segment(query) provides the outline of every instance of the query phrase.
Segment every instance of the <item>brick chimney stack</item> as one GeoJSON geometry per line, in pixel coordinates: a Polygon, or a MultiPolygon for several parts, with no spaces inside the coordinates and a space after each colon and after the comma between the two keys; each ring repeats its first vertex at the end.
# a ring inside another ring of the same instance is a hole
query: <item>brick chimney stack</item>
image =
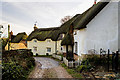
{"type": "Polygon", "coordinates": [[[37,21],[36,23],[35,21],[34,27],[34,31],[39,28],[36,27],[36,25],[37,21]]]}
{"type": "Polygon", "coordinates": [[[10,35],[13,35],[13,32],[11,30],[10,35]]]}

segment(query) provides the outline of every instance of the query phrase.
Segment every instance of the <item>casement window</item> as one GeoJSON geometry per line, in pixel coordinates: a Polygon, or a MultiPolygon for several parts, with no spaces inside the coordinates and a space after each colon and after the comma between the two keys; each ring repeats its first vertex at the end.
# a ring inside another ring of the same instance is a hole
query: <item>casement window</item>
{"type": "Polygon", "coordinates": [[[47,48],[47,52],[51,52],[51,48],[47,48]]]}
{"type": "Polygon", "coordinates": [[[75,53],[77,54],[78,49],[77,51],[78,43],[76,41],[74,47],[75,45],[75,53]]]}
{"type": "Polygon", "coordinates": [[[33,46],[33,50],[36,51],[37,51],[37,47],[33,46]]]}

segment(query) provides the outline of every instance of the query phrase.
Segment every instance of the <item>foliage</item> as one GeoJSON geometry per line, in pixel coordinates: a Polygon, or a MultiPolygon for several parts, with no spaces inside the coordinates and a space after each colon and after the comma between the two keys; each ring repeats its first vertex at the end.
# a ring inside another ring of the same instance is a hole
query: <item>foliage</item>
{"type": "Polygon", "coordinates": [[[86,72],[90,71],[94,68],[93,67],[88,60],[83,60],[80,66],[77,67],[76,70],[81,73],[81,72],[85,71],[86,72]]]}
{"type": "Polygon", "coordinates": [[[34,57],[52,57],[52,55],[34,55],[34,57]]]}
{"type": "Polygon", "coordinates": [[[62,67],[64,67],[69,74],[72,74],[70,75],[74,78],[83,78],[81,74],[78,73],[80,72],[78,72],[74,69],[73,68],[71,69],[67,67],[64,63],[60,63],[62,67]]]}
{"type": "Polygon", "coordinates": [[[2,40],[2,48],[4,51],[6,44],[7,46],[8,40],[8,38],[4,38],[0,39],[2,40]]]}
{"type": "Polygon", "coordinates": [[[25,80],[27,77],[29,73],[33,68],[35,65],[35,61],[33,57],[33,53],[31,51],[27,50],[14,50],[12,51],[7,51],[3,52],[3,60],[2,67],[3,75],[2,73],[3,80],[17,80],[15,79],[20,80],[25,80]]]}
{"type": "Polygon", "coordinates": [[[16,79],[20,79],[23,78],[21,79],[25,78],[23,71],[23,67],[14,62],[9,62],[11,63],[3,63],[2,67],[3,66],[2,71],[3,71],[2,78],[3,76],[3,80],[11,79],[10,80],[16,79]]]}
{"type": "Polygon", "coordinates": [[[72,18],[71,16],[64,16],[66,17],[62,18],[60,22],[62,23],[62,24],[66,22],[72,18]]]}

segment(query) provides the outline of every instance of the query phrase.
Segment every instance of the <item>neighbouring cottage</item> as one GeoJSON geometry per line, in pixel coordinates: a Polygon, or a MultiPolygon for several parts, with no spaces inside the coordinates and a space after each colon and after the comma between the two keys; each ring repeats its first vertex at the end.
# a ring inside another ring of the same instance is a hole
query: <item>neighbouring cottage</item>
{"type": "Polygon", "coordinates": [[[118,43],[120,42],[119,37],[119,32],[118,32],[120,28],[119,29],[118,23],[119,11],[119,7],[118,9],[119,3],[117,2],[98,2],[98,3],[94,5],[82,14],[79,15],[73,23],[74,29],[74,53],[78,54],[80,56],[86,54],[92,54],[90,53],[100,54],[100,51],[104,51],[102,52],[107,53],[107,52],[109,48],[111,52],[119,51],[117,50],[120,49],[120,48],[118,43]]]}
{"type": "Polygon", "coordinates": [[[74,31],[73,32],[74,49],[70,49],[70,48],[66,46],[71,43],[70,37],[69,36],[68,38],[69,34],[66,35],[64,39],[63,39],[61,44],[63,48],[63,53],[65,53],[67,54],[69,50],[73,50],[74,58],[74,59],[78,59],[78,55],[79,56],[86,54],[100,54],[100,51],[107,54],[108,49],[110,49],[111,52],[114,52],[120,49],[119,43],[120,39],[118,36],[119,32],[118,32],[120,28],[119,29],[118,23],[118,19],[119,9],[118,7],[119,3],[117,2],[97,2],[99,3],[95,4],[87,10],[81,14],[78,14],[76,15],[68,21],[62,25],[60,26],[63,27],[68,27],[70,30],[70,26],[72,26],[74,31]]]}
{"type": "MultiPolygon", "coordinates": [[[[23,49],[27,49],[27,42],[26,44],[27,34],[24,32],[16,34],[18,35],[13,35],[13,32],[11,30],[10,35],[10,50],[23,49]]],[[[8,50],[8,43],[5,48],[5,50],[8,50]]]]}
{"type": "Polygon", "coordinates": [[[60,27],[46,28],[37,28],[35,23],[34,28],[34,32],[33,30],[29,36],[28,35],[27,41],[27,45],[28,49],[31,49],[34,55],[38,54],[39,55],[52,55],[54,53],[58,53],[58,54],[62,53],[61,41],[64,36],[64,34],[63,30],[60,29],[60,27]]]}
{"type": "Polygon", "coordinates": [[[78,14],[76,15],[72,18],[60,26],[63,27],[66,31],[67,29],[66,33],[67,32],[61,43],[62,48],[63,46],[63,51],[62,49],[64,56],[66,56],[66,58],[70,61],[75,59],[76,60],[78,56],[75,54],[74,53],[74,37],[73,32],[74,28],[73,23],[75,19],[80,15],[78,14]]]}

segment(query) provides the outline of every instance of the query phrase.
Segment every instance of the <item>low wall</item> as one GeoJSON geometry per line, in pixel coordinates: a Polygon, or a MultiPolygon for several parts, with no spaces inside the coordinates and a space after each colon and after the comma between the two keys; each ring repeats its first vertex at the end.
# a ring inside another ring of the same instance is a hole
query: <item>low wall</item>
{"type": "Polygon", "coordinates": [[[63,56],[63,61],[68,68],[68,60],[64,57],[63,56]]]}
{"type": "Polygon", "coordinates": [[[57,59],[62,60],[62,57],[58,55],[53,54],[52,57],[56,58],[57,59]]]}

